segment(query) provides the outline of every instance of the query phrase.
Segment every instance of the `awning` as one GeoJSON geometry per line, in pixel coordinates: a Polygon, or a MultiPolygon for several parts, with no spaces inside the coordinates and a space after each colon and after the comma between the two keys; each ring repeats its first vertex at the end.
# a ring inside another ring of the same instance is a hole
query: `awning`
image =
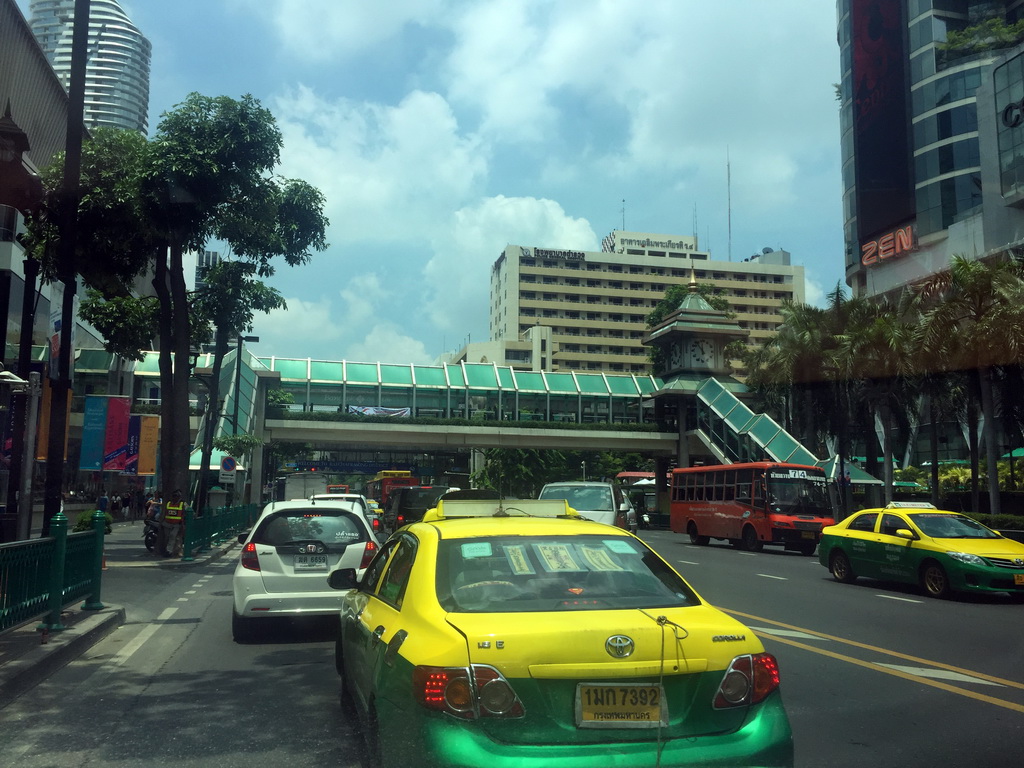
{"type": "MultiPolygon", "coordinates": [[[[852,461],[848,460],[844,463],[843,469],[849,474],[851,485],[884,485],[884,482],[875,478],[857,466],[852,461]]],[[[818,464],[825,470],[828,479],[839,480],[839,456],[834,456],[818,464]]]]}
{"type": "MultiPolygon", "coordinates": [[[[214,449],[211,454],[209,469],[218,472],[221,468],[221,463],[223,459],[227,454],[225,452],[214,449]]],[[[190,454],[189,465],[189,471],[198,471],[201,467],[201,449],[196,449],[190,454]]],[[[236,459],[236,471],[246,471],[240,461],[236,459]]]]}

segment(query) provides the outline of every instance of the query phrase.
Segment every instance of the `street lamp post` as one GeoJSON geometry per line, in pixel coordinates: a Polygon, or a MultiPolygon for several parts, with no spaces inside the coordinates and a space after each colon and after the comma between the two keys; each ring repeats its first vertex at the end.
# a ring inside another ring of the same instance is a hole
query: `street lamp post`
{"type": "Polygon", "coordinates": [[[584,482],[585,482],[587,478],[586,475],[586,463],[585,461],[581,461],[582,478],[584,482]]]}

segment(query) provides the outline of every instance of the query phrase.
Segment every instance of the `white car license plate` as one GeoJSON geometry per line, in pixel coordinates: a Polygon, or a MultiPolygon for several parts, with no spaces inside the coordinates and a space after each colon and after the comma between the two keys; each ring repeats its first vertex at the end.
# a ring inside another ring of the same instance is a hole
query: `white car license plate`
{"type": "Polygon", "coordinates": [[[327,555],[295,555],[294,568],[296,571],[305,570],[315,571],[316,570],[327,570],[328,566],[327,555]]]}

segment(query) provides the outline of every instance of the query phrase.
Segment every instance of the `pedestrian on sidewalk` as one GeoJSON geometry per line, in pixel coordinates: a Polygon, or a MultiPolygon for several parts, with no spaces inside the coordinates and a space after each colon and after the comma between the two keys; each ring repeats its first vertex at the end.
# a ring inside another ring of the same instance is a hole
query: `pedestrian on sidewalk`
{"type": "Polygon", "coordinates": [[[154,550],[158,557],[165,552],[166,542],[165,534],[162,523],[162,491],[158,489],[149,497],[145,504],[145,519],[156,521],[159,525],[159,531],[157,540],[154,550]]]}
{"type": "Polygon", "coordinates": [[[110,513],[113,520],[117,519],[120,514],[122,516],[122,520],[126,520],[127,518],[123,511],[121,498],[119,494],[115,492],[110,499],[110,513]]]}
{"type": "Polygon", "coordinates": [[[165,533],[165,549],[161,551],[164,557],[180,557],[182,552],[184,533],[184,518],[185,506],[180,489],[175,489],[172,494],[171,500],[164,505],[163,521],[160,526],[165,533]]]}

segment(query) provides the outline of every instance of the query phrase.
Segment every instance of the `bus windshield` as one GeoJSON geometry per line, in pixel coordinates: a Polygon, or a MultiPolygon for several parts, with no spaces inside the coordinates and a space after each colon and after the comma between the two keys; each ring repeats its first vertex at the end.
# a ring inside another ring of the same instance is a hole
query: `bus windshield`
{"type": "Polygon", "coordinates": [[[768,476],[768,499],[773,512],[796,515],[809,515],[817,517],[832,518],[833,512],[824,476],[818,477],[813,476],[797,477],[770,472],[768,476]]]}

